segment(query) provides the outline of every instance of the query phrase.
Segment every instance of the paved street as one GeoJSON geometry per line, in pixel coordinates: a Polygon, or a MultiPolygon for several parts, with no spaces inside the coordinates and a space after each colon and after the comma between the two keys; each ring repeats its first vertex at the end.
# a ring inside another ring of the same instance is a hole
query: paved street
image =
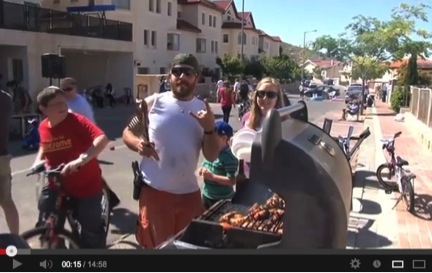
{"type": "MultiPolygon", "coordinates": [[[[134,228],[136,221],[137,202],[131,198],[132,186],[132,174],[130,168],[131,162],[139,158],[136,154],[129,151],[123,144],[121,140],[121,133],[127,120],[133,112],[133,107],[119,106],[120,107],[109,109],[96,109],[96,118],[98,123],[105,131],[113,142],[116,148],[114,151],[107,150],[103,152],[99,158],[103,162],[102,167],[104,176],[112,187],[120,197],[122,202],[118,209],[114,210],[111,222],[111,231],[109,237],[109,241],[115,240],[121,235],[134,232],[134,228]]],[[[18,143],[12,143],[13,196],[18,207],[21,219],[21,231],[27,230],[33,226],[36,219],[36,215],[37,209],[36,204],[35,177],[26,177],[25,172],[31,165],[34,159],[34,154],[24,153],[19,147],[18,143]]],[[[340,102],[323,101],[325,102],[308,102],[309,114],[310,120],[319,123],[326,115],[334,117],[339,114],[343,106],[340,102]],[[337,114],[331,112],[335,110],[337,114]]],[[[231,121],[236,130],[240,127],[237,118],[237,113],[235,109],[232,114],[231,121]]],[[[0,211],[0,233],[7,230],[2,211],[0,211]]],[[[211,104],[218,118],[222,117],[219,105],[211,104]]],[[[296,102],[296,98],[291,98],[292,102],[296,102]]]]}

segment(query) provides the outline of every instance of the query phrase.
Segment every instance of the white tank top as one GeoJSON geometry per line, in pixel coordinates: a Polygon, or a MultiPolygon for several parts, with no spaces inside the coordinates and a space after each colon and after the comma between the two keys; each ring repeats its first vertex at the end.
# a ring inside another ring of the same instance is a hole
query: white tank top
{"type": "Polygon", "coordinates": [[[173,97],[172,92],[168,92],[155,95],[154,103],[149,112],[149,140],[155,143],[155,148],[161,160],[157,161],[152,158],[143,157],[140,166],[145,182],[155,189],[175,194],[183,194],[190,193],[200,190],[195,173],[203,140],[203,130],[199,123],[188,113],[191,111],[195,113],[201,110],[205,109],[205,104],[196,98],[190,101],[180,101],[173,97]]]}

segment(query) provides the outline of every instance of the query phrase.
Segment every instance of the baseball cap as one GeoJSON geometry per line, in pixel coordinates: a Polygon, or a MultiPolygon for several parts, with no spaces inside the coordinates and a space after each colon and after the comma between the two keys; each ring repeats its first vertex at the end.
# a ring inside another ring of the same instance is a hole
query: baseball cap
{"type": "Polygon", "coordinates": [[[225,135],[231,137],[233,136],[233,128],[227,123],[223,121],[217,121],[215,124],[215,130],[218,135],[225,135]]]}
{"type": "Polygon", "coordinates": [[[194,55],[190,54],[182,53],[175,56],[172,62],[171,67],[172,68],[178,65],[186,65],[191,67],[197,72],[199,72],[199,67],[198,62],[194,55]]]}

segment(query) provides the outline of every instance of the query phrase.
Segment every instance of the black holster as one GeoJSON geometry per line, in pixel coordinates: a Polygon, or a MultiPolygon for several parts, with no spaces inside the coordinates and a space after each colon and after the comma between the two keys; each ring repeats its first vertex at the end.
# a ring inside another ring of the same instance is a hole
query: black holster
{"type": "Polygon", "coordinates": [[[134,177],[133,182],[133,199],[135,200],[139,200],[140,195],[141,191],[141,188],[143,184],[143,179],[142,174],[139,168],[139,165],[137,161],[133,161],[132,164],[132,169],[134,177]]]}

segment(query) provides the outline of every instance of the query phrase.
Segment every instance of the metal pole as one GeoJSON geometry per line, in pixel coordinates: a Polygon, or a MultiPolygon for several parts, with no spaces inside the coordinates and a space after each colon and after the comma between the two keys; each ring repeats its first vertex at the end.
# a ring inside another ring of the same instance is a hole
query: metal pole
{"type": "Polygon", "coordinates": [[[306,51],[306,33],[307,33],[305,30],[303,37],[304,35],[303,40],[303,50],[302,63],[301,80],[304,81],[304,73],[305,67],[306,51]]]}
{"type": "MultiPolygon", "coordinates": [[[[244,0],[242,0],[242,9],[241,26],[241,56],[241,60],[244,61],[244,0]]],[[[241,74],[240,77],[240,82],[242,82],[243,74],[241,74]]]]}
{"type": "Polygon", "coordinates": [[[302,60],[303,58],[302,62],[303,60],[302,67],[302,80],[304,80],[305,60],[306,62],[306,34],[308,33],[317,32],[317,30],[312,30],[310,31],[305,31],[303,37],[304,35],[303,40],[303,55],[302,60]]]}

